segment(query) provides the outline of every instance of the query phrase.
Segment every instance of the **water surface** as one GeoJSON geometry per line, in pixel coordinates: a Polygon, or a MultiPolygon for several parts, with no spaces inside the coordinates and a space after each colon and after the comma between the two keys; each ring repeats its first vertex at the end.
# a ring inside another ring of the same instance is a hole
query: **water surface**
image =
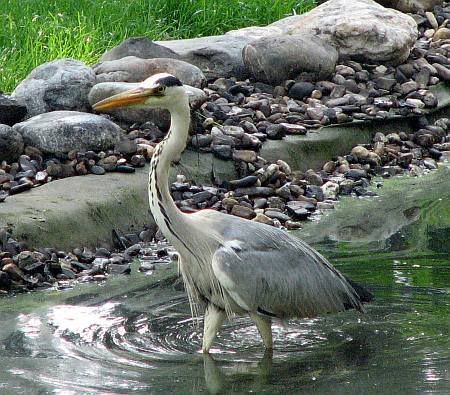
{"type": "Polygon", "coordinates": [[[119,276],[103,284],[81,284],[70,290],[39,292],[0,299],[0,394],[195,394],[199,393],[336,394],[450,394],[449,290],[450,266],[447,236],[450,232],[448,221],[449,198],[422,200],[419,212],[409,223],[382,240],[374,241],[323,242],[316,245],[342,272],[369,288],[377,296],[364,315],[352,311],[315,319],[280,322],[274,325],[274,357],[266,356],[256,329],[248,319],[240,318],[226,324],[216,341],[211,357],[200,355],[202,323],[191,320],[187,298],[175,279],[176,269],[169,267],[160,269],[150,277],[134,270],[130,276],[119,276]]]}

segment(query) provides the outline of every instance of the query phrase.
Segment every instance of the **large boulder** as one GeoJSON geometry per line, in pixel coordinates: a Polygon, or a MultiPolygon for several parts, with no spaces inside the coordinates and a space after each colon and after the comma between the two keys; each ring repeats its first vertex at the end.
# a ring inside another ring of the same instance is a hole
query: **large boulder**
{"type": "Polygon", "coordinates": [[[395,10],[385,8],[372,0],[330,0],[305,14],[288,17],[274,23],[270,26],[276,27],[288,34],[311,34],[316,36],[336,47],[341,58],[349,58],[370,63],[381,63],[400,64],[408,58],[411,49],[416,41],[418,34],[417,24],[412,17],[395,10]]]}
{"type": "Polygon", "coordinates": [[[14,124],[21,121],[25,116],[27,112],[27,108],[23,105],[20,104],[15,100],[5,95],[0,94],[0,124],[4,124],[12,126],[14,124]]]}
{"type": "Polygon", "coordinates": [[[97,76],[97,83],[106,82],[140,82],[155,74],[165,72],[176,76],[182,83],[200,88],[206,85],[206,78],[199,68],[186,62],[180,60],[167,58],[145,59],[139,58],[135,56],[129,56],[116,60],[102,62],[95,66],[94,70],[97,76]]]}
{"type": "Polygon", "coordinates": [[[0,162],[4,160],[8,162],[12,162],[18,159],[24,149],[24,145],[23,140],[21,134],[11,128],[10,126],[6,125],[0,124],[0,162]]]}
{"type": "Polygon", "coordinates": [[[443,0],[377,0],[377,2],[381,4],[385,7],[396,9],[403,12],[415,12],[423,10],[431,10],[437,5],[443,5],[443,0]]]}
{"type": "Polygon", "coordinates": [[[101,58],[101,62],[116,60],[129,56],[133,56],[145,59],[160,58],[169,58],[178,59],[179,55],[170,49],[156,43],[146,37],[132,37],[127,39],[117,46],[104,53],[101,58]]]}
{"type": "Polygon", "coordinates": [[[47,112],[61,110],[70,110],[85,111],[89,110],[89,104],[87,98],[88,93],[94,84],[96,79],[94,71],[83,63],[79,61],[71,59],[62,59],[43,64],[34,69],[25,80],[18,85],[12,94],[12,98],[18,101],[17,102],[26,106],[28,111],[27,117],[30,117],[47,112]]]}
{"type": "Polygon", "coordinates": [[[250,27],[242,29],[231,31],[223,35],[181,40],[161,41],[157,43],[172,50],[180,56],[180,59],[195,65],[200,68],[208,79],[215,79],[221,77],[235,77],[242,80],[248,76],[248,71],[243,63],[242,52],[243,48],[250,42],[262,37],[281,33],[281,29],[274,27],[250,27]]]}
{"type": "Polygon", "coordinates": [[[39,115],[17,124],[13,126],[13,130],[21,134],[23,138],[25,145],[35,147],[47,154],[54,154],[58,155],[67,153],[72,150],[82,151],[95,150],[105,150],[112,147],[123,138],[124,134],[121,128],[111,121],[103,117],[97,115],[72,111],[55,111],[39,115]]]}
{"type": "MultiPolygon", "coordinates": [[[[119,120],[129,123],[143,123],[147,121],[153,121],[156,125],[162,129],[167,129],[170,125],[170,115],[167,110],[146,108],[126,107],[104,111],[119,120]]],[[[106,98],[125,91],[139,86],[139,83],[115,82],[105,82],[94,85],[89,94],[89,102],[92,105],[106,98]]],[[[183,85],[189,96],[190,105],[192,109],[197,109],[206,101],[207,97],[205,93],[200,89],[186,85],[183,85]]]]}
{"type": "Polygon", "coordinates": [[[338,59],[338,54],[335,48],[321,40],[317,37],[306,34],[298,35],[285,35],[263,37],[246,45],[243,51],[243,57],[244,63],[255,79],[275,85],[289,79],[295,78],[303,74],[309,80],[320,80],[327,79],[335,70],[336,63],[338,59]]]}

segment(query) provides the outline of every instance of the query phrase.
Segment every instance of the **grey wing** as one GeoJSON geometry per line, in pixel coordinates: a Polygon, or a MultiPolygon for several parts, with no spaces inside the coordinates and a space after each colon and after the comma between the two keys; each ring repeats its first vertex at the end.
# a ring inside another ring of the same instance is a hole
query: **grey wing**
{"type": "Polygon", "coordinates": [[[343,276],[325,258],[302,241],[291,236],[285,232],[274,228],[257,226],[248,231],[248,243],[243,235],[237,240],[228,240],[215,252],[212,262],[213,272],[221,285],[232,299],[244,310],[282,318],[287,317],[312,317],[320,314],[336,312],[351,308],[363,309],[356,292],[343,276]]]}

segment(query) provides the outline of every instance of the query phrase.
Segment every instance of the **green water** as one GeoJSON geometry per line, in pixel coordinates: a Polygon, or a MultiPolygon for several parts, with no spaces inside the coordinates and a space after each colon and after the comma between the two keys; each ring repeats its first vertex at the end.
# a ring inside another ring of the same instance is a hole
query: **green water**
{"type": "Polygon", "coordinates": [[[163,268],[151,277],[134,271],[130,276],[117,277],[104,284],[81,284],[70,290],[41,292],[0,299],[0,394],[195,394],[199,393],[340,394],[450,394],[450,313],[450,261],[449,257],[450,213],[449,169],[443,169],[422,179],[400,179],[387,182],[379,198],[368,200],[345,199],[336,212],[304,230],[303,234],[344,273],[371,290],[376,298],[364,315],[352,311],[315,319],[276,323],[274,327],[274,357],[265,356],[257,331],[248,319],[241,318],[227,324],[220,333],[211,357],[200,355],[201,329],[191,321],[186,297],[176,281],[176,270],[172,267],[163,268]],[[354,224],[364,222],[360,229],[354,224]]]}

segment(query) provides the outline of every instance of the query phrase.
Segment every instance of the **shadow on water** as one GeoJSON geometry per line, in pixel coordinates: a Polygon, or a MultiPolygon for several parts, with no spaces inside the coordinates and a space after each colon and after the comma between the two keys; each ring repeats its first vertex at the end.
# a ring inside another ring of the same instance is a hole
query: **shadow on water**
{"type": "MultiPolygon", "coordinates": [[[[150,277],[133,271],[130,276],[117,277],[101,285],[81,285],[64,292],[51,291],[0,299],[0,393],[10,394],[86,394],[249,393],[355,394],[366,393],[395,394],[427,393],[442,394],[450,392],[449,314],[450,302],[448,294],[450,281],[449,240],[450,228],[450,200],[444,197],[440,199],[425,199],[406,209],[406,223],[383,239],[317,241],[316,245],[342,272],[371,289],[376,297],[375,302],[367,306],[367,314],[362,315],[351,311],[319,318],[275,323],[274,329],[275,350],[273,355],[265,355],[255,327],[244,317],[225,324],[210,356],[200,355],[202,323],[191,320],[186,296],[180,288],[174,267],[161,268],[150,277]]],[[[373,202],[362,202],[369,211],[373,202]]],[[[342,210],[349,210],[343,201],[342,210]]]]}

